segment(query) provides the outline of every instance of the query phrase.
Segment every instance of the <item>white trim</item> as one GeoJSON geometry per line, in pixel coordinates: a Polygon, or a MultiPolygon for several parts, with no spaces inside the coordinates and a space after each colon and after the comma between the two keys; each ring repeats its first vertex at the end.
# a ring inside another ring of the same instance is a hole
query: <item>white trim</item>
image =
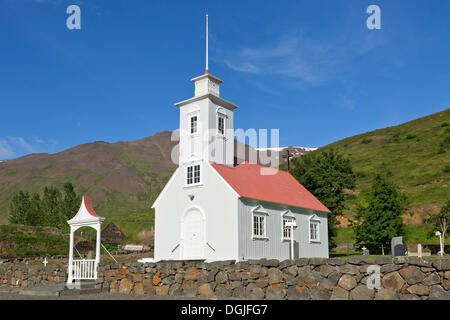
{"type": "Polygon", "coordinates": [[[202,178],[203,172],[203,166],[201,161],[197,162],[192,162],[184,166],[185,167],[184,174],[184,186],[185,188],[189,187],[200,186],[198,185],[203,185],[203,176],[202,178]],[[189,184],[187,181],[188,168],[189,168],[192,167],[192,183],[189,184]],[[195,178],[195,166],[199,166],[199,182],[194,182],[195,178]]]}
{"type": "Polygon", "coordinates": [[[252,214],[251,221],[251,230],[252,240],[270,240],[267,236],[267,219],[269,215],[267,211],[260,205],[257,205],[256,207],[251,210],[252,214]],[[263,218],[263,234],[261,235],[255,235],[254,230],[255,232],[254,216],[258,216],[263,218]]]}
{"type": "Polygon", "coordinates": [[[318,217],[317,214],[312,214],[308,219],[308,226],[309,242],[312,243],[320,243],[320,224],[321,222],[318,217]],[[317,229],[316,231],[317,235],[317,239],[312,239],[311,236],[311,224],[317,225],[317,229]]]}
{"type": "Polygon", "coordinates": [[[169,189],[171,183],[173,182],[174,178],[178,172],[180,168],[181,167],[178,167],[173,174],[157,198],[154,202],[151,208],[155,208],[158,204],[160,200],[166,191],[168,189],[169,189]]]}

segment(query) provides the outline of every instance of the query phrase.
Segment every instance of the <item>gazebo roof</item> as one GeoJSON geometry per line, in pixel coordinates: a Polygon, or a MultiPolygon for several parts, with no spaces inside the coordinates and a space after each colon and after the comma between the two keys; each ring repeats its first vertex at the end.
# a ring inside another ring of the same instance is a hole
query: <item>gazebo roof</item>
{"type": "Polygon", "coordinates": [[[92,224],[99,223],[103,222],[105,218],[103,217],[98,216],[92,207],[92,203],[90,197],[82,195],[82,202],[79,210],[77,214],[71,219],[66,222],[70,225],[87,225],[92,224]]]}

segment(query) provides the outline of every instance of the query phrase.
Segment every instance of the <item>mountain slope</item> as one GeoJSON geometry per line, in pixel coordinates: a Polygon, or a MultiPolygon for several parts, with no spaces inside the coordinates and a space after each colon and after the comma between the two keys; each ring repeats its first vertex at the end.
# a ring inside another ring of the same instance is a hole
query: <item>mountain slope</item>
{"type": "MultiPolygon", "coordinates": [[[[377,130],[347,138],[321,148],[316,153],[332,148],[338,151],[350,159],[357,177],[357,193],[369,186],[376,173],[387,169],[391,171],[395,182],[409,195],[415,216],[405,219],[411,223],[421,223],[421,218],[428,210],[435,211],[439,210],[443,203],[450,198],[450,108],[446,110],[396,126],[377,130]]],[[[349,197],[348,203],[353,212],[355,208],[355,195],[349,197]]]]}
{"type": "Polygon", "coordinates": [[[149,206],[163,187],[177,166],[170,160],[171,151],[176,143],[171,141],[171,132],[167,131],[137,141],[109,143],[103,142],[97,142],[80,145],[56,154],[33,154],[16,159],[0,162],[0,223],[7,223],[9,200],[13,193],[19,189],[41,192],[45,185],[53,184],[59,186],[68,181],[73,182],[77,192],[90,195],[93,199],[95,208],[102,215],[109,216],[127,212],[149,206]]]}

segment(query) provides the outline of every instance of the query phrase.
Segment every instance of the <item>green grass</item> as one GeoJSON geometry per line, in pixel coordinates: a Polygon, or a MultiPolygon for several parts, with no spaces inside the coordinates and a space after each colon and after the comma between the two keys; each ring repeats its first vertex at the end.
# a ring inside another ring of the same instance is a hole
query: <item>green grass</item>
{"type": "MultiPolygon", "coordinates": [[[[404,243],[409,244],[439,244],[439,238],[435,236],[428,237],[428,235],[432,228],[424,225],[413,226],[407,225],[406,228],[406,234],[404,238],[404,243]]],[[[355,244],[355,236],[354,232],[352,228],[338,228],[337,232],[336,241],[337,244],[355,244]]],[[[446,243],[450,243],[450,236],[447,232],[446,243]]]]}
{"type": "Polygon", "coordinates": [[[143,209],[134,212],[108,217],[103,224],[105,226],[110,222],[112,222],[118,226],[125,234],[128,237],[121,243],[139,243],[137,236],[141,231],[146,230],[150,230],[154,225],[154,209],[143,209]]]}
{"type": "MultiPolygon", "coordinates": [[[[450,108],[441,112],[396,126],[377,130],[344,139],[324,147],[314,152],[321,152],[332,148],[349,158],[357,177],[357,192],[369,187],[376,174],[386,169],[390,170],[394,181],[409,197],[411,206],[416,206],[433,203],[443,203],[450,198],[450,132],[448,124],[450,120],[450,108]]],[[[357,197],[349,197],[347,205],[351,211],[355,212],[357,197]]]]}

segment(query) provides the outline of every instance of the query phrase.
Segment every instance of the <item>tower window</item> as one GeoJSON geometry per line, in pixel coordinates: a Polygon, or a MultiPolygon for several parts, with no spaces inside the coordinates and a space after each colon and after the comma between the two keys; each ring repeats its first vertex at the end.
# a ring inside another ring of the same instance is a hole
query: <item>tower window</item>
{"type": "Polygon", "coordinates": [[[225,127],[225,121],[224,117],[219,115],[218,118],[218,133],[222,135],[224,135],[225,127]]]}
{"type": "Polygon", "coordinates": [[[198,127],[198,122],[196,114],[195,116],[191,116],[190,119],[190,133],[193,134],[197,133],[198,127]]]}
{"type": "Polygon", "coordinates": [[[187,169],[187,179],[186,181],[187,185],[199,184],[201,180],[200,181],[201,178],[200,165],[194,165],[192,166],[188,166],[187,169]]]}

